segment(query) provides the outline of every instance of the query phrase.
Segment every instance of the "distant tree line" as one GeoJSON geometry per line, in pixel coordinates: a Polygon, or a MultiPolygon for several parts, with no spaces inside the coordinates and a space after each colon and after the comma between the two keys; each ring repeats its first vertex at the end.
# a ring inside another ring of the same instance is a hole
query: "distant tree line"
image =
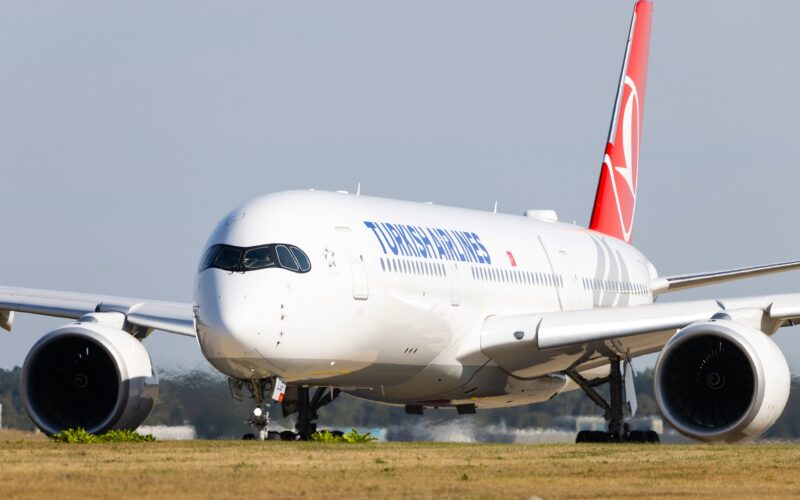
{"type": "MultiPolygon", "coordinates": [[[[194,425],[200,438],[237,438],[249,430],[245,422],[253,409],[252,400],[237,401],[231,398],[226,377],[202,369],[180,373],[165,373],[161,375],[159,401],[144,425],[194,425]]],[[[554,419],[562,416],[581,415],[601,415],[602,411],[580,391],[572,391],[558,396],[550,401],[531,405],[492,410],[479,410],[476,415],[460,416],[451,410],[426,410],[426,422],[437,423],[459,419],[480,425],[505,423],[510,428],[552,427],[554,419]]],[[[403,408],[372,403],[343,394],[331,404],[321,409],[319,422],[321,426],[346,427],[382,427],[399,426],[416,423],[420,417],[406,414],[403,408]]],[[[20,367],[9,370],[0,369],[0,402],[3,406],[3,427],[32,430],[34,426],[23,409],[19,391],[20,367]]],[[[795,378],[792,383],[790,399],[782,416],[764,437],[770,438],[793,439],[800,437],[800,378],[795,378]]],[[[659,415],[653,392],[653,370],[647,370],[636,375],[638,410],[637,416],[659,415]]],[[[280,405],[274,404],[271,410],[272,422],[287,429],[293,427],[293,417],[282,419],[280,405]]]]}

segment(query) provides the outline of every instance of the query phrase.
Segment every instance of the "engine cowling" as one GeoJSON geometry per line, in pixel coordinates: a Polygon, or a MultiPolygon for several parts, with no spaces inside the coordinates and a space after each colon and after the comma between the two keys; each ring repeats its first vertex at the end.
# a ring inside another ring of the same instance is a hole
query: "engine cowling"
{"type": "Polygon", "coordinates": [[[33,347],[27,356],[21,374],[21,394],[26,411],[36,426],[49,435],[57,433],[64,429],[82,427],[92,434],[114,429],[135,429],[145,420],[155,405],[158,393],[158,378],[148,353],[140,341],[120,329],[95,322],[91,319],[68,324],[43,336],[33,347]]]}
{"type": "Polygon", "coordinates": [[[790,384],[790,372],[784,356],[772,339],[762,332],[743,323],[727,319],[712,319],[690,325],[677,333],[665,346],[659,356],[655,371],[655,395],[661,412],[674,428],[686,436],[703,441],[738,442],[755,438],[769,428],[782,413],[788,399],[790,384]]]}

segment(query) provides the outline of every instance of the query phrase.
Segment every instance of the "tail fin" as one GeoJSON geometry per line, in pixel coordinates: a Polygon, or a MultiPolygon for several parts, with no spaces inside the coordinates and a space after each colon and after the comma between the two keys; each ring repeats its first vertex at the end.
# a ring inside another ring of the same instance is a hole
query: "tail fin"
{"type": "Polygon", "coordinates": [[[652,12],[653,6],[651,1],[640,0],[635,5],[611,122],[609,134],[589,228],[630,242],[632,236],[638,180],[639,151],[644,107],[652,12]]]}

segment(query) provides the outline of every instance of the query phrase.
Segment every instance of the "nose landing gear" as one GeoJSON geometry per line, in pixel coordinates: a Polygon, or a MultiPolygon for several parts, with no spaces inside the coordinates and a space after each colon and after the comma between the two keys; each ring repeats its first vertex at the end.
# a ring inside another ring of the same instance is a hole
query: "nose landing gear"
{"type": "Polygon", "coordinates": [[[254,428],[256,432],[245,434],[243,438],[246,440],[262,440],[275,439],[274,434],[278,434],[269,431],[269,411],[265,408],[269,405],[258,405],[253,411],[253,413],[246,423],[254,428]]]}
{"type": "Polygon", "coordinates": [[[287,386],[278,377],[262,379],[245,380],[229,378],[229,387],[233,398],[242,401],[242,390],[246,389],[256,404],[251,417],[245,422],[255,430],[243,436],[244,440],[310,440],[317,428],[318,410],[338,397],[341,392],[338,388],[318,387],[311,396],[311,389],[306,386],[287,386]],[[290,431],[277,432],[269,430],[270,419],[269,415],[270,399],[281,402],[283,418],[297,413],[296,426],[296,432],[290,431]],[[271,398],[266,397],[273,390],[271,398]]]}
{"type": "Polygon", "coordinates": [[[254,429],[254,432],[245,434],[243,440],[269,440],[280,439],[279,433],[273,431],[269,431],[269,400],[266,395],[276,386],[276,382],[272,379],[260,379],[244,380],[229,378],[229,386],[232,398],[242,401],[242,389],[246,388],[249,393],[251,398],[255,400],[256,406],[253,411],[250,418],[245,422],[254,429]]]}

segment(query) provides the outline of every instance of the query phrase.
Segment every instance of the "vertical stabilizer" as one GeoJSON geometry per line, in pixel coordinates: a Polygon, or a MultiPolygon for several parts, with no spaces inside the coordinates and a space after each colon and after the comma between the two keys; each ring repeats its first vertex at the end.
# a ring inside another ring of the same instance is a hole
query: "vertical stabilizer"
{"type": "Polygon", "coordinates": [[[627,242],[631,241],[634,220],[637,191],[639,155],[645,97],[647,69],[653,4],[649,1],[640,0],[635,4],[606,148],[590,224],[591,229],[619,238],[627,242]]]}

